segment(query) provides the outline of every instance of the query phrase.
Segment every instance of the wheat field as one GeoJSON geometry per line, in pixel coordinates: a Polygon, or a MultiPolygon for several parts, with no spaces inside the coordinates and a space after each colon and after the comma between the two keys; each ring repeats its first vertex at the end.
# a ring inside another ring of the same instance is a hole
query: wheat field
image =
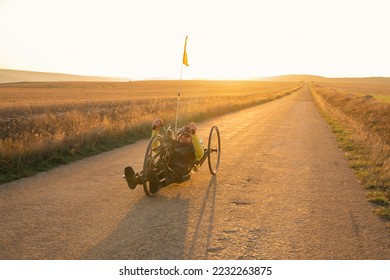
{"type": "MultiPolygon", "coordinates": [[[[173,122],[175,118],[179,85],[179,81],[135,81],[131,82],[53,82],[0,84],[0,183],[32,174],[40,170],[45,170],[53,166],[124,145],[149,136],[151,123],[154,118],[160,117],[167,122],[173,122]]],[[[301,83],[266,82],[252,81],[183,81],[180,88],[179,127],[191,121],[198,121],[266,102],[290,93],[302,86],[301,83]]]]}

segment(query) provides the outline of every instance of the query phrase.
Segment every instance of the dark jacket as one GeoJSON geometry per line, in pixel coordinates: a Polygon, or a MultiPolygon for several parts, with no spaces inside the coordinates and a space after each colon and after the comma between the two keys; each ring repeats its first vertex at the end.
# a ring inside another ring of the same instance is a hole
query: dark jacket
{"type": "Polygon", "coordinates": [[[176,180],[180,180],[183,176],[187,174],[194,163],[195,161],[195,151],[194,147],[192,143],[186,143],[178,142],[175,147],[168,165],[173,171],[175,176],[174,176],[176,180]]]}

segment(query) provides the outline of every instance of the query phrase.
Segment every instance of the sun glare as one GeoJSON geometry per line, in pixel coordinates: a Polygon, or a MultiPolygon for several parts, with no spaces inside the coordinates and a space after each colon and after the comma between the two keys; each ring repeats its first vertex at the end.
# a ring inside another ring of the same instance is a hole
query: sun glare
{"type": "Polygon", "coordinates": [[[181,60],[185,36],[189,35],[188,44],[189,68],[184,70],[184,76],[189,78],[238,79],[285,74],[313,74],[329,76],[390,76],[390,57],[388,53],[390,46],[387,29],[390,24],[390,19],[387,15],[387,2],[378,0],[352,2],[299,0],[295,1],[278,0],[274,1],[207,1],[203,0],[186,2],[177,0],[157,1],[152,0],[142,1],[78,1],[74,0],[60,1],[41,0],[33,1],[13,0],[0,3],[0,30],[3,39],[0,45],[0,68],[92,75],[126,77],[131,79],[164,78],[176,79],[180,76],[181,60]]]}

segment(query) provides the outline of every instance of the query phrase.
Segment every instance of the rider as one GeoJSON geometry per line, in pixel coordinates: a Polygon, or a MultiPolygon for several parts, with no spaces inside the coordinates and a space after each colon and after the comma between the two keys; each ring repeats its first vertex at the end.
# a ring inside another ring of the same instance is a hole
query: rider
{"type": "MultiPolygon", "coordinates": [[[[162,174],[163,178],[157,178],[157,175],[152,171],[148,176],[152,193],[158,192],[161,187],[164,187],[174,182],[178,182],[182,181],[184,176],[188,173],[190,169],[196,161],[201,159],[204,154],[204,149],[197,134],[197,126],[193,121],[184,128],[184,131],[181,136],[178,143],[176,144],[167,167],[162,174]]],[[[132,167],[125,167],[125,177],[130,189],[134,189],[138,184],[142,184],[140,173],[135,173],[132,167]]],[[[158,118],[152,122],[152,137],[159,133],[160,128],[164,125],[162,119],[158,118]]]]}

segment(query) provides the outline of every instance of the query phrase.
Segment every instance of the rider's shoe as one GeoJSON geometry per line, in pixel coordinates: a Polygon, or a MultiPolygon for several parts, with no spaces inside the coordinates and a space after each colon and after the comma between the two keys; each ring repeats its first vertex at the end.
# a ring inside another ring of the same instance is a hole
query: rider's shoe
{"type": "Polygon", "coordinates": [[[166,186],[166,177],[164,176],[164,172],[157,174],[156,174],[154,170],[149,170],[148,173],[147,177],[149,182],[150,188],[150,192],[154,194],[158,192],[161,188],[166,186]]]}
{"type": "Polygon", "coordinates": [[[136,175],[139,175],[135,173],[132,167],[128,166],[129,167],[126,167],[124,171],[125,173],[124,177],[126,180],[130,189],[135,189],[136,186],[141,183],[140,181],[140,177],[136,175]]]}
{"type": "Polygon", "coordinates": [[[159,182],[152,181],[148,182],[150,183],[150,192],[153,194],[157,193],[160,189],[160,187],[159,182]]]}
{"type": "Polygon", "coordinates": [[[147,177],[149,181],[150,187],[150,192],[154,194],[158,192],[159,191],[161,186],[160,181],[158,177],[154,171],[155,170],[150,169],[147,174],[147,177]]]}

